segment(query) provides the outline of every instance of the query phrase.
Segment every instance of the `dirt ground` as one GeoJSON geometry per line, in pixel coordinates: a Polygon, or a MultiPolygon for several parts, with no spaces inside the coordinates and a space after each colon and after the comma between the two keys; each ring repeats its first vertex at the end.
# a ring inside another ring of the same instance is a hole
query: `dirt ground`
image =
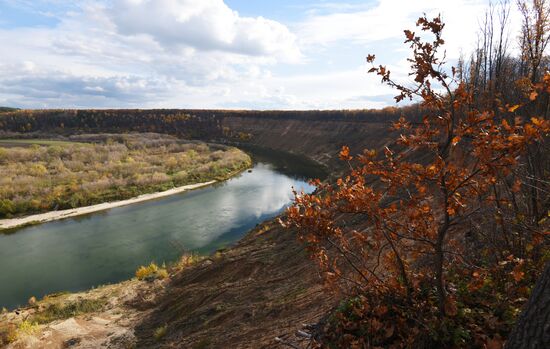
{"type": "Polygon", "coordinates": [[[234,247],[221,251],[179,271],[173,271],[168,279],[158,280],[152,282],[132,280],[83,292],[50,297],[24,309],[0,315],[0,326],[16,328],[26,319],[31,319],[33,314],[53,303],[66,304],[84,299],[103,299],[106,305],[99,310],[37,326],[28,331],[18,330],[17,339],[5,348],[190,348],[290,348],[282,341],[304,349],[309,342],[302,331],[305,325],[316,323],[335,302],[333,295],[324,288],[314,265],[293,233],[282,228],[274,221],[268,221],[256,227],[234,247]]]}
{"type": "Polygon", "coordinates": [[[53,295],[42,300],[31,306],[0,315],[0,325],[6,332],[6,328],[16,332],[16,340],[4,347],[12,349],[29,348],[42,348],[46,349],[69,348],[130,348],[135,347],[136,339],[134,332],[134,327],[149,310],[139,310],[129,305],[130,301],[134,302],[138,299],[143,299],[149,302],[162,293],[167,281],[146,282],[135,280],[129,280],[121,283],[105,286],[85,292],[57,295],[53,295]],[[35,315],[52,305],[58,305],[62,306],[84,300],[101,300],[103,305],[100,310],[39,325],[32,325],[32,329],[22,329],[21,322],[26,320],[30,323],[35,315]]]}

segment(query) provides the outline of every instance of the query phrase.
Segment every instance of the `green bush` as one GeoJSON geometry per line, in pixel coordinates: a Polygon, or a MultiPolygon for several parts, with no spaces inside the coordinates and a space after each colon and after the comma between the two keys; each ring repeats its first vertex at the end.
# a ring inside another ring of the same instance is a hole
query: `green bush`
{"type": "Polygon", "coordinates": [[[70,302],[67,304],[60,304],[56,303],[48,306],[43,310],[38,312],[31,317],[31,321],[40,324],[49,323],[56,320],[65,319],[87,313],[100,311],[106,304],[106,299],[84,299],[74,302],[70,302]]]}

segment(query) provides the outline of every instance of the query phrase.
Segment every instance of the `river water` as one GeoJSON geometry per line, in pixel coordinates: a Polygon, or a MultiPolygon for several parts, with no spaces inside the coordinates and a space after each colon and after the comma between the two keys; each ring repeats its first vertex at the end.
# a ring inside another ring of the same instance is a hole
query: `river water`
{"type": "Polygon", "coordinates": [[[257,224],[278,214],[289,204],[292,198],[291,187],[309,192],[315,189],[304,179],[321,176],[319,170],[304,166],[304,161],[294,157],[266,156],[260,152],[255,155],[256,162],[251,172],[247,171],[227,181],[208,187],[160,199],[117,208],[85,216],[67,219],[24,228],[8,235],[0,235],[0,307],[14,308],[25,304],[31,296],[40,297],[54,292],[83,290],[99,285],[121,281],[132,277],[137,267],[154,261],[158,264],[175,261],[185,251],[194,251],[204,255],[234,243],[257,224]]]}

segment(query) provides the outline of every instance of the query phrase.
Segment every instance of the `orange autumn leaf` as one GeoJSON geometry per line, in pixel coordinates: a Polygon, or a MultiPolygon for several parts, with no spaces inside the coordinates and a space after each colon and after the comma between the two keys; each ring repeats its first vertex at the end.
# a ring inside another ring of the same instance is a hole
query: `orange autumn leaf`
{"type": "Polygon", "coordinates": [[[349,161],[350,160],[352,159],[352,156],[348,155],[350,154],[350,150],[349,147],[345,146],[343,146],[341,151],[340,152],[340,159],[349,161]]]}
{"type": "Polygon", "coordinates": [[[515,105],[510,107],[509,106],[508,111],[513,113],[514,112],[521,106],[519,105],[515,105]]]}
{"type": "Polygon", "coordinates": [[[547,131],[549,127],[550,122],[548,122],[548,120],[541,119],[543,118],[532,117],[531,120],[532,123],[536,126],[540,128],[544,131],[547,131]]]}
{"type": "Polygon", "coordinates": [[[455,136],[452,140],[452,145],[455,146],[460,142],[461,138],[460,136],[455,136]]]}
{"type": "Polygon", "coordinates": [[[514,270],[509,274],[511,274],[516,282],[518,282],[522,280],[525,274],[523,271],[518,270],[514,270]]]}

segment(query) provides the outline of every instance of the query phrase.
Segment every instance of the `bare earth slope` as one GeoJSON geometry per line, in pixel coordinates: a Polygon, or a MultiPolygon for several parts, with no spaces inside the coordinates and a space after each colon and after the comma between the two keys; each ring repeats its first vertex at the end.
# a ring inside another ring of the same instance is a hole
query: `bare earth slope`
{"type": "Polygon", "coordinates": [[[344,144],[359,152],[365,148],[381,149],[391,138],[389,131],[390,122],[371,122],[347,120],[328,120],[324,121],[314,120],[302,120],[298,118],[281,120],[275,119],[231,116],[223,118],[222,125],[232,130],[251,135],[250,139],[241,142],[245,144],[250,144],[302,155],[332,168],[343,166],[343,162],[339,161],[338,154],[344,144]]]}
{"type": "Polygon", "coordinates": [[[136,331],[138,347],[163,348],[177,347],[186,348],[271,348],[278,346],[275,337],[296,341],[293,335],[305,324],[317,322],[332,302],[330,296],[319,282],[319,278],[314,265],[308,258],[302,246],[296,242],[293,234],[280,228],[276,222],[270,220],[252,231],[236,246],[176,276],[169,285],[165,294],[159,300],[155,310],[142,320],[136,331]],[[159,341],[152,337],[154,329],[167,324],[167,335],[159,341]]]}

